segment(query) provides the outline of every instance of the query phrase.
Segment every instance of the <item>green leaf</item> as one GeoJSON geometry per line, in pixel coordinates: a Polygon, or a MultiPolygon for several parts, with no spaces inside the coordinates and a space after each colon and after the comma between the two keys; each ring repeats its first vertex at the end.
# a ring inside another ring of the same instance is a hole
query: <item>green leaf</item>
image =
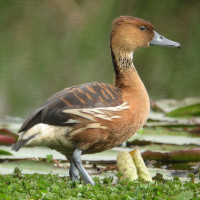
{"type": "Polygon", "coordinates": [[[46,156],[46,159],[47,163],[52,163],[53,161],[53,155],[50,154],[46,156]]]}
{"type": "Polygon", "coordinates": [[[158,100],[152,103],[151,106],[153,110],[161,112],[167,113],[182,107],[186,107],[191,105],[200,104],[200,97],[187,97],[187,98],[180,100],[168,99],[164,99],[158,100]]]}
{"type": "Polygon", "coordinates": [[[176,196],[176,200],[190,200],[193,196],[193,191],[185,191],[183,192],[182,192],[176,196]]]}
{"type": "Polygon", "coordinates": [[[14,132],[6,128],[0,128],[0,135],[3,135],[10,136],[10,137],[15,139],[16,141],[18,138],[18,134],[17,134],[14,132]]]}
{"type": "Polygon", "coordinates": [[[173,117],[193,117],[191,116],[195,117],[200,116],[200,103],[196,104],[195,104],[183,107],[178,108],[170,112],[166,113],[166,116],[173,117]]]}
{"type": "Polygon", "coordinates": [[[0,150],[0,155],[14,155],[9,152],[4,150],[0,150]]]}

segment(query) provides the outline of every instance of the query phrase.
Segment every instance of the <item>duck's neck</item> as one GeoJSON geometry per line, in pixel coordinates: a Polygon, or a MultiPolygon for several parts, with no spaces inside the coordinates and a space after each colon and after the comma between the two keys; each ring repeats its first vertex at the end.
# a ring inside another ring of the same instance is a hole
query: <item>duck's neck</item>
{"type": "Polygon", "coordinates": [[[111,46],[111,51],[112,57],[115,73],[115,86],[120,88],[135,87],[139,86],[140,84],[144,85],[143,84],[134,66],[133,61],[133,52],[129,52],[117,51],[113,50],[111,46]]]}

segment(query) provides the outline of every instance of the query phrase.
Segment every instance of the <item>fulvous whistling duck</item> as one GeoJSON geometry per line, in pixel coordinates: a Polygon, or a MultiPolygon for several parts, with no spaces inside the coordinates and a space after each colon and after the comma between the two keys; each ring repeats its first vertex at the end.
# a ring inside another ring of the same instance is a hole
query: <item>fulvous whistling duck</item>
{"type": "Polygon", "coordinates": [[[13,150],[17,151],[26,144],[41,146],[45,146],[58,151],[66,156],[70,163],[70,167],[69,174],[72,181],[77,180],[80,173],[85,182],[94,185],[94,182],[84,168],[81,159],[81,155],[95,153],[107,150],[121,144],[129,138],[139,129],[143,126],[147,119],[150,108],[149,97],[144,85],[139,76],[133,64],[132,60],[134,51],[142,47],[147,47],[151,45],[155,45],[173,47],[180,47],[179,43],[167,39],[156,32],[152,24],[142,19],[128,16],[122,16],[113,20],[113,25],[110,40],[110,45],[115,74],[115,80],[113,85],[98,82],[79,85],[67,88],[55,94],[51,97],[25,121],[19,131],[19,141],[13,146],[13,150]]]}

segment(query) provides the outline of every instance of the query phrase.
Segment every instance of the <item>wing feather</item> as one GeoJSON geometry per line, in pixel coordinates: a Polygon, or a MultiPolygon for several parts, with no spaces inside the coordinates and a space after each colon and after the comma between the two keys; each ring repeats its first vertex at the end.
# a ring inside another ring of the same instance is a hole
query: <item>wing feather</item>
{"type": "Polygon", "coordinates": [[[68,112],[62,112],[71,109],[88,109],[97,108],[110,107],[114,107],[118,106],[123,103],[121,91],[117,88],[113,86],[108,84],[100,83],[97,82],[95,83],[84,84],[67,88],[57,93],[52,96],[46,101],[44,105],[34,112],[23,124],[19,131],[20,132],[25,131],[29,129],[35,125],[41,123],[58,126],[67,126],[67,121],[74,118],[74,116],[68,112]]]}

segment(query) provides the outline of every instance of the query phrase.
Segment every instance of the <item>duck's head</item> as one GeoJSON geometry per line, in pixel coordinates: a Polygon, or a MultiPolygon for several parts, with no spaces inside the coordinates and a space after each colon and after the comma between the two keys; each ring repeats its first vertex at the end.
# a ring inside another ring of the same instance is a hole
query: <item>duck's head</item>
{"type": "Polygon", "coordinates": [[[122,16],[118,18],[116,18],[113,22],[113,24],[111,36],[111,46],[114,51],[125,52],[130,53],[141,47],[146,47],[150,45],[155,45],[171,47],[180,47],[180,44],[176,42],[170,40],[164,37],[155,31],[155,30],[152,24],[142,19],[128,16],[122,16]]]}

